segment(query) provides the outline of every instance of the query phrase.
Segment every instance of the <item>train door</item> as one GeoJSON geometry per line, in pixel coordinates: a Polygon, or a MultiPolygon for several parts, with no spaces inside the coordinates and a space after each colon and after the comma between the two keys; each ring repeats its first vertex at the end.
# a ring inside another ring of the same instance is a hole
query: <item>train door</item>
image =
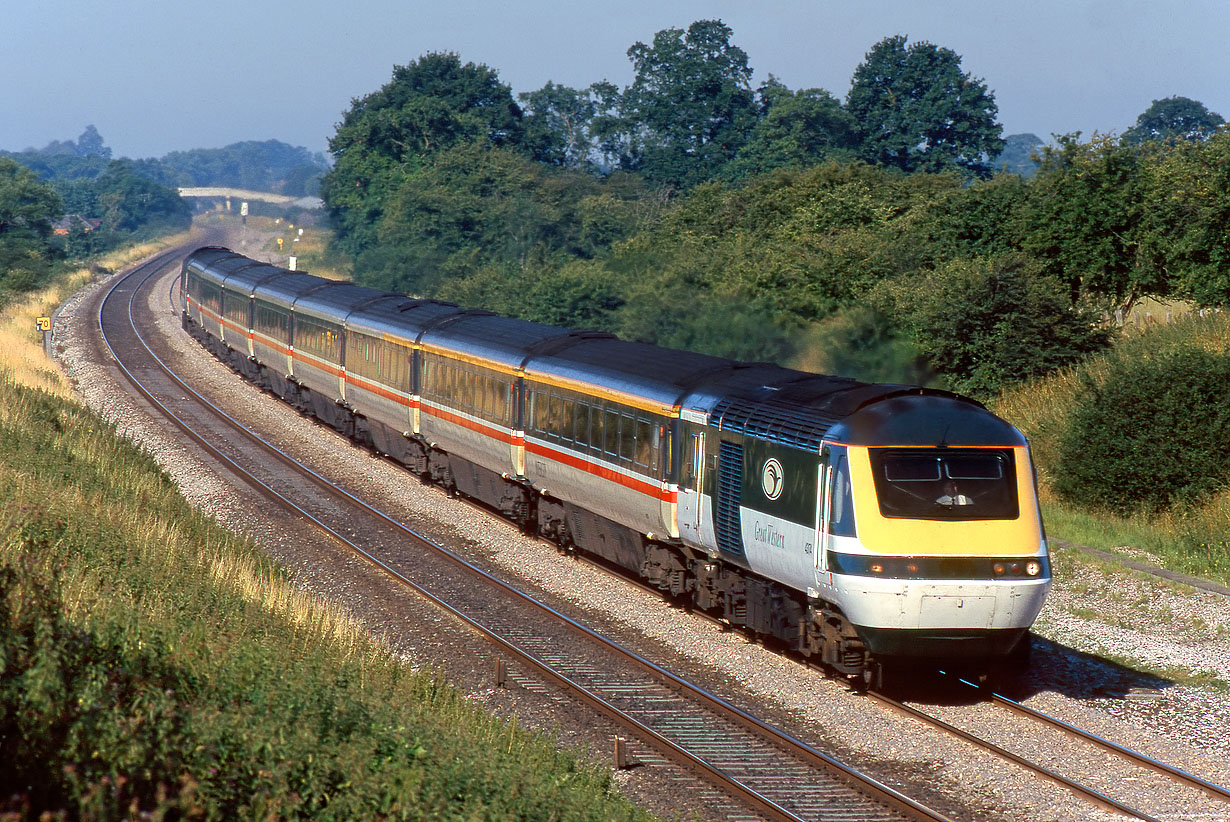
{"type": "Polygon", "coordinates": [[[681,538],[686,542],[701,545],[701,527],[703,514],[705,458],[705,433],[703,428],[685,423],[681,427],[681,458],[679,474],[679,488],[677,498],[676,521],[681,538]]]}
{"type": "Polygon", "coordinates": [[[822,449],[821,470],[821,497],[816,526],[816,538],[815,567],[820,574],[827,572],[827,553],[837,539],[856,537],[852,488],[846,451],[844,447],[827,445],[822,449]]]}

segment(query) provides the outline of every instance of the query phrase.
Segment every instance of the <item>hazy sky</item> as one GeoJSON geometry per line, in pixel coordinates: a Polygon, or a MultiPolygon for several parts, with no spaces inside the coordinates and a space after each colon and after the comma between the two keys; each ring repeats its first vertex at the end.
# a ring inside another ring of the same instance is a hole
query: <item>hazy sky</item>
{"type": "Polygon", "coordinates": [[[1230,3],[1223,0],[976,0],[743,0],[630,0],[598,2],[443,0],[428,2],[385,0],[194,0],[0,0],[0,149],[16,150],[76,137],[92,122],[117,156],[149,157],[186,149],[273,138],[321,152],[352,98],[374,91],[390,79],[392,69],[430,51],[451,51],[494,68],[515,93],[537,89],[549,81],[580,88],[603,78],[625,87],[633,77],[626,51],[636,41],[650,42],[655,31],[713,17],[726,21],[755,71],[754,85],[774,73],[790,88],[822,87],[845,99],[851,75],[869,48],[885,36],[900,34],[950,48],[962,56],[964,70],[985,80],[996,99],[1005,133],[1123,132],[1155,98],[1187,95],[1230,119],[1230,3]]]}

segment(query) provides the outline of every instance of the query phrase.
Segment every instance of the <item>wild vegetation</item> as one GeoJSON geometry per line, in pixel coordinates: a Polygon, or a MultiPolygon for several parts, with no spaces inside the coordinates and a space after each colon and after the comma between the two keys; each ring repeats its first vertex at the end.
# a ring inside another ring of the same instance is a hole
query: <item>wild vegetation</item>
{"type": "Polygon", "coordinates": [[[1220,178],[1230,137],[1216,132],[1217,115],[1159,103],[1143,116],[1132,140],[1068,135],[1040,153],[1030,177],[992,171],[1007,141],[1019,153],[1040,142],[1031,135],[1002,139],[993,92],[949,49],[892,36],[874,45],[854,74],[844,103],[823,89],[790,90],[772,76],[753,90],[749,58],[723,23],[711,20],[661,32],[628,50],[635,78],[625,90],[603,81],[579,90],[552,84],[515,98],[494,69],[435,52],[395,69],[390,83],[353,104],[330,143],[336,162],[321,188],[344,251],[354,256],[356,279],[369,285],[476,305],[527,319],[606,330],[656,343],[751,359],[789,360],[868,379],[933,382],[984,398],[1104,348],[1111,336],[1105,319],[1145,296],[1187,299],[1211,306],[1225,299],[1223,234],[1214,229],[1230,201],[1220,178]]]}
{"type": "Polygon", "coordinates": [[[746,359],[769,359],[872,380],[940,385],[993,402],[1016,422],[1022,390],[1047,392],[1089,370],[1040,430],[1020,419],[1036,443],[1047,497],[1062,512],[1084,507],[1108,523],[1171,517],[1170,542],[1185,556],[1202,549],[1216,566],[1225,561],[1225,521],[1199,525],[1208,505],[1230,482],[1221,465],[1220,356],[1182,351],[1136,363],[1142,349],[1117,346],[1119,318],[1144,299],[1177,300],[1205,309],[1230,304],[1230,136],[1220,115],[1185,97],[1156,100],[1122,136],[1061,134],[1048,146],[1032,134],[1002,136],[993,90],[947,48],[894,35],[870,47],[843,100],[824,89],[790,89],[772,76],[753,89],[751,59],[720,20],[702,20],[627,49],[635,77],[626,89],[602,80],[580,90],[553,84],[515,97],[493,68],[434,52],[395,69],[389,84],[353,103],[329,144],[336,163],[321,185],[342,252],[351,255],[359,282],[556,324],[609,330],[626,337],[746,359]],[[1208,446],[1207,460],[1189,460],[1189,474],[1154,470],[1148,479],[1124,479],[1142,464],[1134,456],[1168,433],[1185,455],[1208,446]]]}
{"type": "Polygon", "coordinates": [[[1043,378],[1011,388],[993,402],[993,410],[1014,422],[1030,438],[1048,532],[1073,542],[1103,547],[1131,546],[1162,556],[1170,568],[1230,582],[1230,469],[1226,457],[1226,409],[1230,407],[1230,388],[1225,375],[1230,356],[1230,316],[1210,312],[1204,317],[1194,312],[1171,323],[1126,332],[1110,350],[1043,378]]]}
{"type": "MultiPolygon", "coordinates": [[[[25,337],[0,349],[0,556],[0,806],[4,818],[176,818],[633,819],[646,817],[614,794],[608,775],[508,721],[485,715],[429,670],[413,672],[341,611],[300,592],[258,548],[190,508],[152,457],[117,434],[114,428],[66,397],[63,382],[38,354],[16,356],[17,348],[37,350],[32,321],[5,312],[4,339],[25,337]]],[[[30,298],[22,314],[44,310],[44,295],[30,298]]]]}

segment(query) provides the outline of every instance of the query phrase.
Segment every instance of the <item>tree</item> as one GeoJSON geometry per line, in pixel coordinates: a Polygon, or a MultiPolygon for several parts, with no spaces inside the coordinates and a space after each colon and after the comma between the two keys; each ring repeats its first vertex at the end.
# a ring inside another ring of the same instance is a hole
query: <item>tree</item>
{"type": "Polygon", "coordinates": [[[51,233],[51,221],[62,214],[62,202],[51,188],[41,183],[31,171],[10,158],[0,157],[0,242],[10,243],[18,239],[44,242],[51,233]]]}
{"type": "Polygon", "coordinates": [[[1010,384],[1039,376],[1074,362],[1106,346],[1110,336],[1097,314],[1072,303],[1055,281],[1041,275],[1022,255],[1006,255],[996,258],[970,258],[954,260],[929,273],[899,279],[879,285],[873,300],[896,318],[899,325],[911,332],[919,351],[954,390],[980,397],[991,397],[1010,384]]]}
{"type": "Polygon", "coordinates": [[[843,108],[840,102],[824,89],[804,89],[793,93],[771,77],[759,91],[761,114],[747,141],[740,149],[737,157],[726,166],[722,174],[733,180],[782,168],[813,166],[830,159],[852,157],[857,141],[855,121],[843,108]]]}
{"type": "Polygon", "coordinates": [[[591,125],[598,112],[598,103],[594,88],[581,91],[549,82],[541,90],[520,94],[518,98],[525,110],[525,142],[535,160],[558,166],[577,169],[591,167],[594,149],[591,125]]]}
{"type": "Polygon", "coordinates": [[[175,191],[138,175],[127,160],[119,160],[111,162],[106,171],[95,182],[96,200],[104,226],[110,232],[131,232],[147,228],[187,229],[191,220],[191,209],[175,191]]]}
{"type": "Polygon", "coordinates": [[[1021,209],[1022,248],[1042,264],[1044,273],[1068,285],[1069,293],[1105,300],[1118,307],[1129,306],[1142,296],[1168,297],[1171,284],[1164,271],[1141,258],[1141,225],[1150,206],[1140,149],[1098,134],[1086,144],[1079,141],[1079,134],[1059,136],[1057,148],[1045,150],[1041,169],[1028,186],[1026,200],[1021,209]]]}
{"type": "Polygon", "coordinates": [[[405,66],[395,66],[391,81],[372,94],[354,100],[328,145],[337,163],[322,182],[321,195],[338,230],[340,245],[355,254],[376,243],[374,229],[390,196],[407,172],[420,167],[431,157],[462,142],[479,141],[491,146],[521,146],[523,133],[522,112],[513,99],[509,87],[499,81],[498,73],[482,64],[464,63],[454,53],[429,53],[405,66]]]}
{"type": "Polygon", "coordinates": [[[861,154],[868,162],[896,167],[908,172],[959,169],[974,176],[990,176],[990,161],[1003,150],[997,105],[985,82],[961,71],[961,58],[951,50],[920,41],[906,47],[906,36],[893,36],[878,42],[855,71],[845,107],[858,123],[861,139],[861,154]]]}
{"type": "Polygon", "coordinates": [[[750,87],[751,73],[746,52],[729,42],[733,31],[719,20],[702,20],[692,23],[686,31],[674,27],[657,32],[651,46],[637,41],[627,52],[636,72],[632,85],[623,93],[620,108],[627,166],[640,171],[654,184],[687,187],[710,178],[719,166],[734,158],[756,121],[755,96],[750,87]]]}
{"type": "Polygon", "coordinates": [[[0,156],[0,286],[7,290],[25,290],[34,286],[49,271],[49,261],[55,254],[50,245],[51,222],[62,213],[62,202],[51,188],[41,183],[31,171],[10,158],[0,156]]]}
{"type": "Polygon", "coordinates": [[[1177,504],[1195,505],[1230,484],[1230,405],[1226,401],[1226,387],[1230,382],[1230,356],[1223,352],[1211,352],[1194,343],[1140,357],[1111,356],[1106,364],[1104,381],[1083,394],[1061,439],[1055,486],[1062,497],[1082,507],[1107,509],[1123,516],[1138,512],[1154,513],[1177,504]]]}
{"type": "Polygon", "coordinates": [[[1186,97],[1174,96],[1153,101],[1149,108],[1139,116],[1134,126],[1123,133],[1123,140],[1130,144],[1138,145],[1148,141],[1181,140],[1196,142],[1206,140],[1226,123],[1221,115],[1210,111],[1201,103],[1186,97]]]}
{"type": "Polygon", "coordinates": [[[79,157],[95,156],[110,159],[113,151],[105,145],[105,142],[93,124],[87,126],[76,142],[76,150],[79,157]]]}
{"type": "Polygon", "coordinates": [[[1036,174],[1040,164],[1038,156],[1045,143],[1036,135],[1032,133],[1010,135],[1004,138],[1005,147],[992,164],[996,172],[1005,172],[1027,178],[1031,178],[1036,174]]]}

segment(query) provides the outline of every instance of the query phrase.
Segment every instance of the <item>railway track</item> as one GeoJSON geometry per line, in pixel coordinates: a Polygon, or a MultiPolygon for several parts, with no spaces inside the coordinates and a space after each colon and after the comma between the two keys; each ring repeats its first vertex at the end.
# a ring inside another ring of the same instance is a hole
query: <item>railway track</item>
{"type": "Polygon", "coordinates": [[[620,727],[633,744],[630,755],[643,761],[669,760],[738,802],[730,816],[790,820],[941,820],[949,818],[782,732],[550,608],[424,537],[293,459],[196,394],[161,361],[140,330],[140,289],[163,273],[174,254],[161,255],[114,284],[99,306],[98,325],[107,349],[127,382],[186,437],[196,442],[217,463],[273,503],[313,523],[332,538],[478,632],[525,675],[551,683],[620,727]]]}
{"type": "Polygon", "coordinates": [[[1219,785],[1160,761],[999,694],[944,672],[938,672],[954,687],[972,689],[978,701],[1006,712],[1032,726],[1036,733],[1055,732],[1082,743],[1088,750],[1111,754],[1111,759],[1100,759],[1104,766],[1098,786],[1066,776],[1058,769],[1031,760],[1013,751],[1011,737],[997,742],[960,727],[958,723],[941,717],[934,712],[878,692],[868,692],[867,697],[895,711],[918,720],[1009,761],[1042,778],[1055,782],[1095,806],[1135,819],[1160,822],[1159,818],[1113,796],[1114,788],[1126,782],[1140,781],[1142,771],[1155,776],[1153,792],[1170,798],[1169,810],[1184,808],[1191,810],[1199,803],[1195,794],[1201,794],[1223,810],[1224,816],[1189,815],[1183,818],[1230,819],[1230,789],[1219,785]]]}
{"type": "MultiPolygon", "coordinates": [[[[727,816],[751,815],[774,819],[942,819],[947,817],[845,767],[828,756],[613,643],[434,544],[282,453],[200,398],[159,363],[152,346],[140,336],[138,288],[164,270],[173,253],[156,258],[116,285],[100,308],[98,325],[126,379],[181,431],[211,453],[215,461],[259,493],[312,522],[330,536],[486,637],[500,661],[497,676],[530,688],[558,687],[610,719],[634,744],[616,747],[619,754],[650,764],[670,760],[734,799],[727,816]],[[219,444],[241,435],[251,444],[234,450],[219,444]],[[479,584],[499,594],[473,594],[479,584]],[[256,447],[265,457],[252,459],[256,447]]],[[[1138,819],[1158,818],[1009,753],[1008,758],[1020,766],[1058,782],[1098,806],[1138,819]]],[[[970,741],[972,735],[936,717],[923,717],[918,709],[898,703],[896,707],[970,741]]],[[[1216,785],[1187,784],[1218,802],[1230,796],[1216,785]]],[[[1099,747],[1123,758],[1126,750],[1104,740],[1099,747]]],[[[979,739],[974,743],[1001,756],[994,743],[979,739]]],[[[996,696],[993,704],[1016,710],[1011,700],[996,696]]]]}

